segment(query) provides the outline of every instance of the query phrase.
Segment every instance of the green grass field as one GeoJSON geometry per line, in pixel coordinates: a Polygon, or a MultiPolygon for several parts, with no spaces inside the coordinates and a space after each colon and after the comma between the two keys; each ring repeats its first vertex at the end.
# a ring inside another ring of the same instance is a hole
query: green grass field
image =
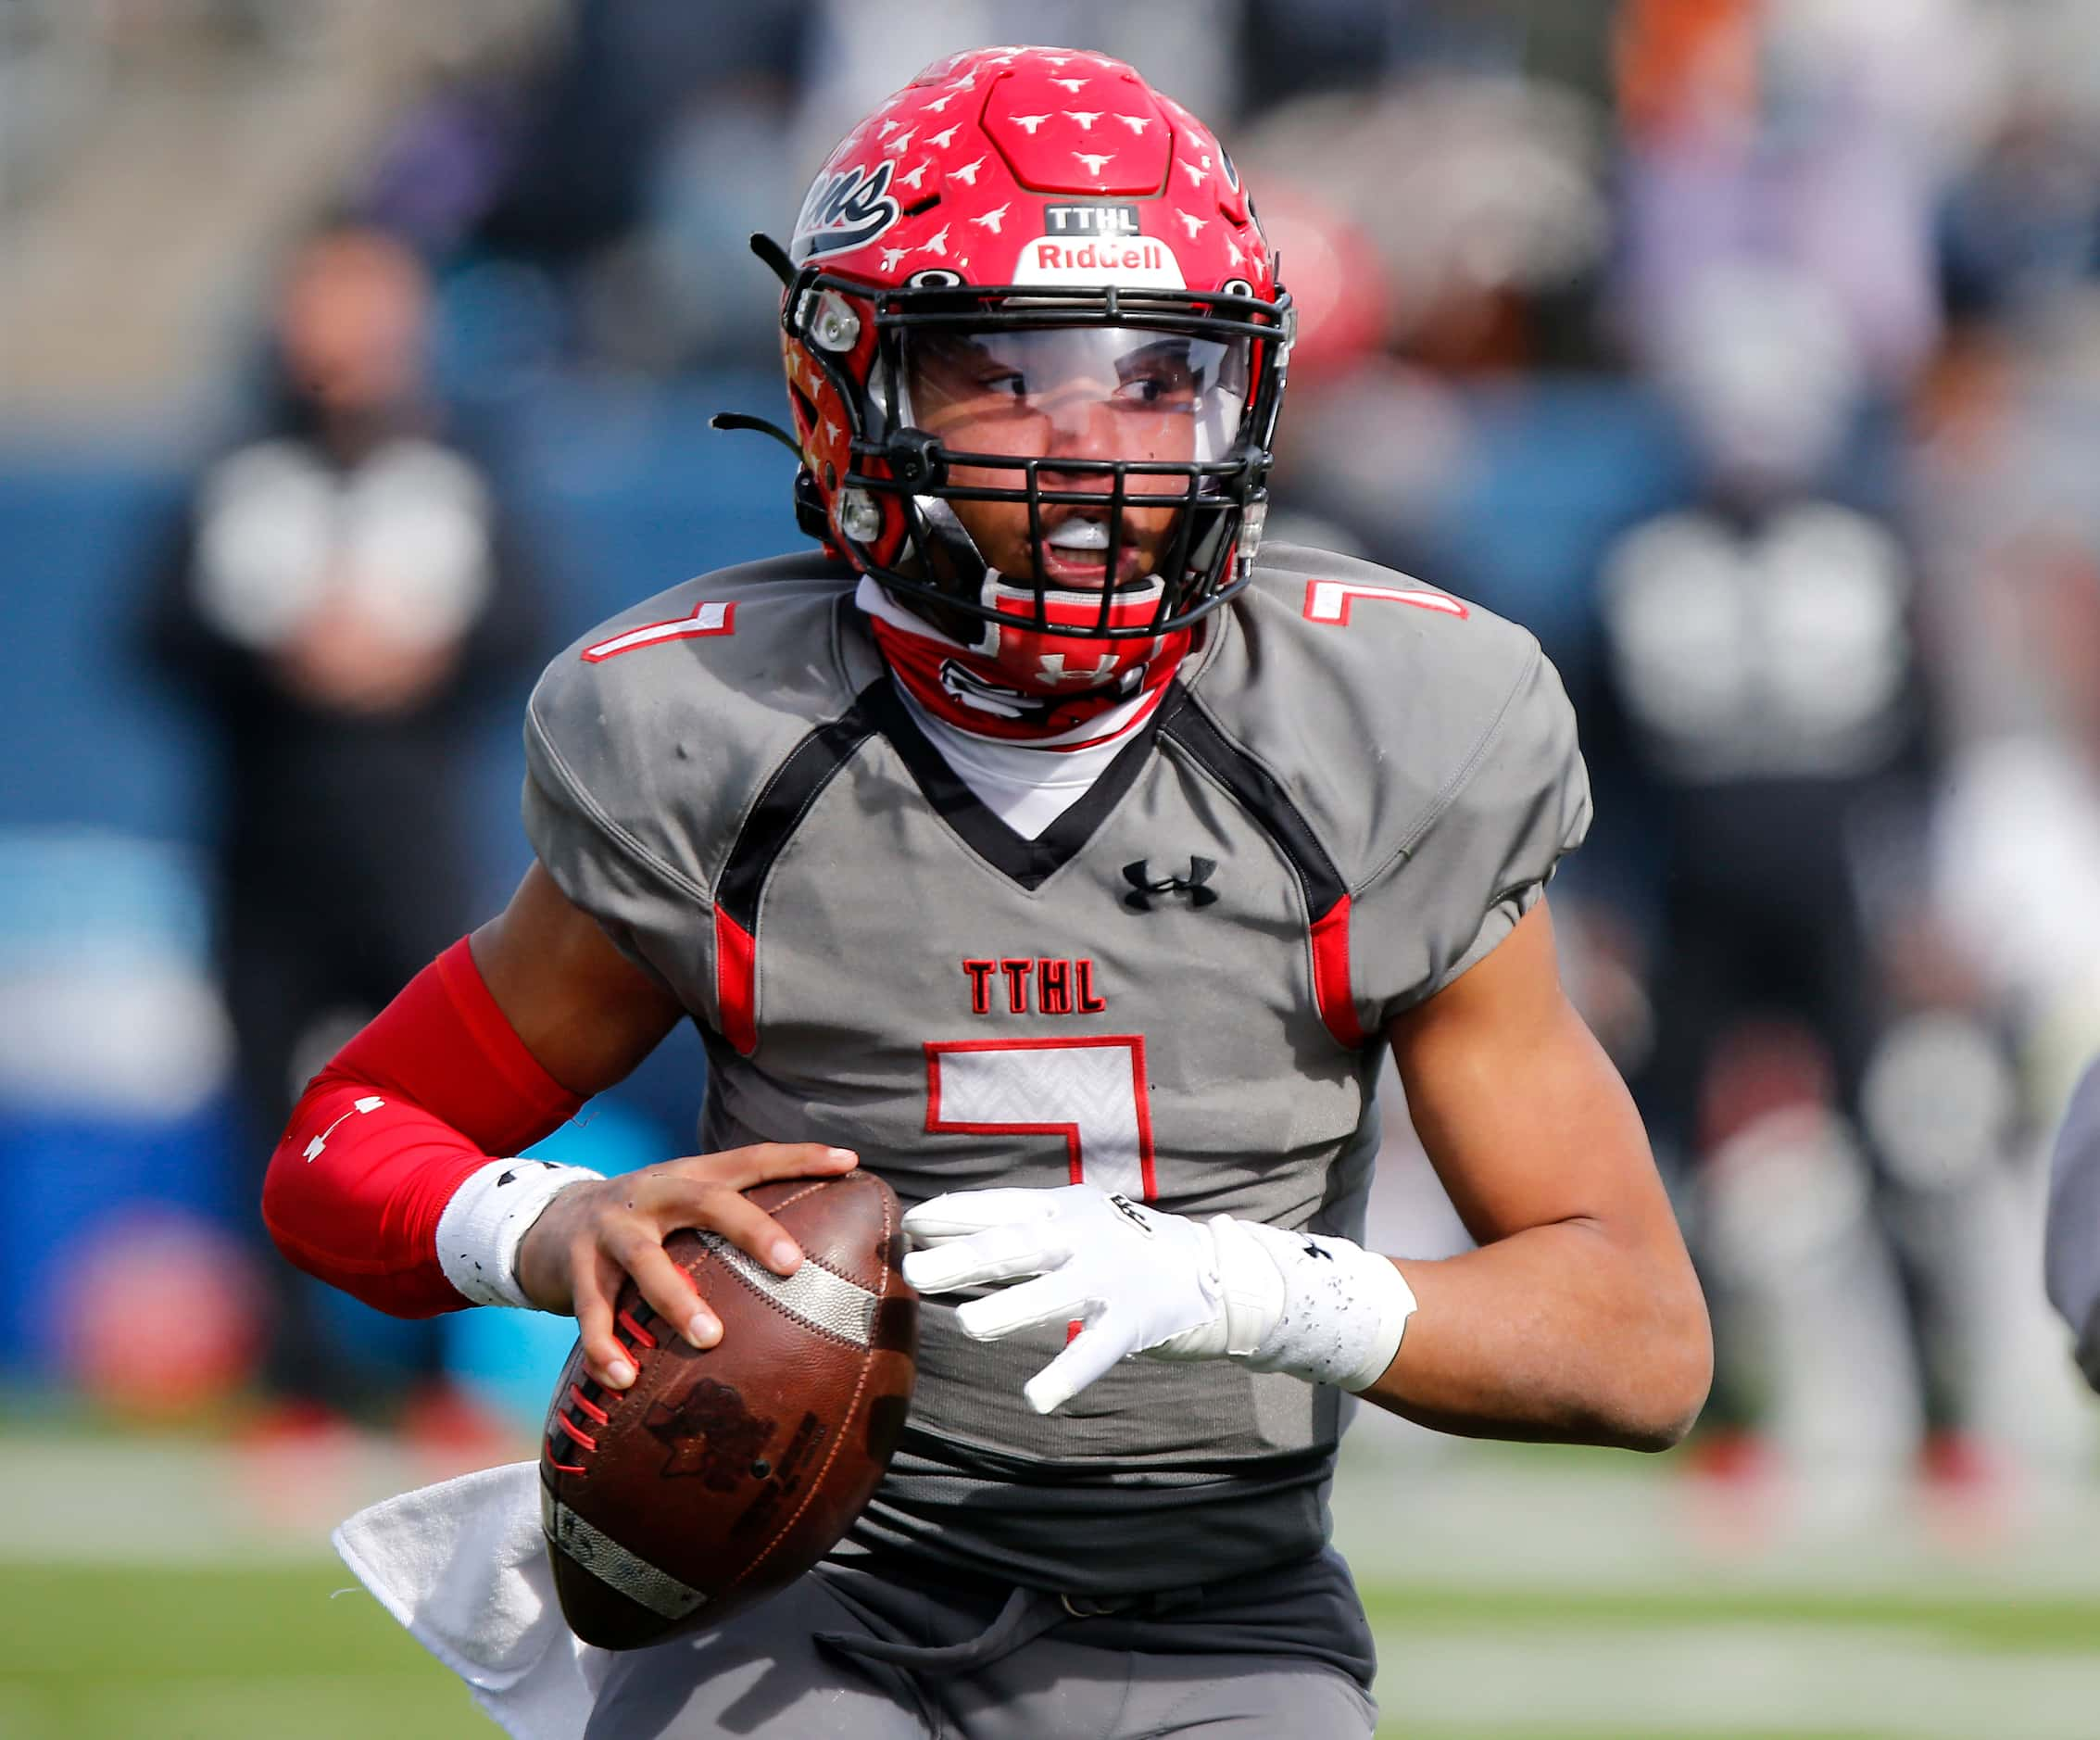
{"type": "MultiPolygon", "coordinates": [[[[128,1569],[120,1566],[0,1564],[0,1734],[17,1740],[432,1740],[497,1734],[454,1678],[418,1650],[367,1595],[333,1560],[286,1566],[128,1569]]],[[[1872,1674],[1910,1650],[1921,1663],[1958,1658],[1960,1682],[1973,1684],[1981,1664],[1999,1663],[2006,1687],[2032,1684],[2030,1670],[2081,1661],[2100,1686],[2100,1600],[2056,1597],[1951,1598],[1928,1592],[1863,1598],[1743,1593],[1705,1595],[1497,1594],[1370,1587],[1365,1597],[1383,1644],[1385,1733],[1422,1740],[1625,1740],[1628,1735],[1698,1734],[1701,1740],[1867,1740],[1921,1733],[1969,1734],[1976,1740],[2100,1733],[2100,1704],[2056,1722],[1999,1703],[2000,1725],[1966,1728],[1958,1708],[1922,1730],[1912,1708],[1893,1712],[1889,1726],[1727,1725],[1730,1687],[1720,1682],[1697,1724],[1629,1711],[1598,1724],[1599,1691],[1654,1662],[1674,1638],[1814,1637],[1824,1653],[1872,1674]],[[1410,1660],[1456,1658],[1460,1664],[1507,1657],[1506,1674],[1477,1676],[1471,1689],[1486,1707],[1481,1721],[1464,1720],[1468,1685],[1438,1685],[1424,1710],[1410,1709],[1410,1660]],[[1571,1646],[1601,1670],[1578,1686],[1566,1683],[1571,1646]],[[1510,1710],[1519,1693],[1533,1713],[1510,1710]]]]}
{"type": "Polygon", "coordinates": [[[0,1565],[0,1734],[10,1740],[434,1740],[500,1734],[472,1706],[461,1683],[410,1642],[395,1622],[333,1559],[297,1567],[204,1568],[0,1565]]]}
{"type": "MultiPolygon", "coordinates": [[[[1351,1558],[1378,1637],[1382,1734],[1417,1740],[2100,1740],[2100,1492],[2080,1480],[1993,1515],[1950,1514],[1913,1490],[1850,1491],[1820,1479],[1775,1509],[1701,1488],[1670,1461],[1523,1447],[1486,1447],[1356,1433],[1343,1457],[1333,1505],[1338,1542],[1351,1558]]],[[[12,1506],[0,1527],[0,1740],[493,1740],[499,1731],[325,1550],[329,1527],[361,1505],[434,1478],[396,1444],[376,1439],[346,1465],[307,1468],[310,1490],[243,1460],[212,1437],[130,1436],[82,1427],[32,1433],[0,1430],[0,1488],[12,1506]]]]}

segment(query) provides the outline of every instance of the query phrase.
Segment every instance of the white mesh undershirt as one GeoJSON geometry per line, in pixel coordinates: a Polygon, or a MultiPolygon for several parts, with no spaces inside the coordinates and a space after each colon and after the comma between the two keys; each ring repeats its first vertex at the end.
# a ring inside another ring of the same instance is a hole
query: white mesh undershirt
{"type": "Polygon", "coordinates": [[[950,768],[986,806],[1019,836],[1037,838],[1066,810],[1084,797],[1125,744],[1128,723],[1108,739],[1081,748],[1046,749],[982,738],[930,714],[900,683],[896,690],[925,737],[950,768]]]}

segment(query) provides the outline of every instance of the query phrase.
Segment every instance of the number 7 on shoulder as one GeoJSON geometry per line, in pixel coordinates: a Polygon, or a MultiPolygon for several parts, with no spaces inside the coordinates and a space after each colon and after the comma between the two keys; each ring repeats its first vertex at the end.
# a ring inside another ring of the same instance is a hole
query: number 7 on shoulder
{"type": "Polygon", "coordinates": [[[1445,594],[1425,589],[1411,589],[1345,581],[1315,578],[1308,581],[1302,614],[1311,622],[1341,625],[1349,624],[1352,601],[1361,599],[1397,602],[1464,619],[1470,614],[1465,603],[1445,594]]]}

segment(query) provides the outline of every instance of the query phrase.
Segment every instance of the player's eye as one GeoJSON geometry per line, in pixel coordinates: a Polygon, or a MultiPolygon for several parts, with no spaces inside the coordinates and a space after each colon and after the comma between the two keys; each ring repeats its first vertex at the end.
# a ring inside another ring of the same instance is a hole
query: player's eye
{"type": "Polygon", "coordinates": [[[1195,402],[1195,386],[1186,372],[1168,369],[1146,369],[1122,383],[1118,397],[1123,403],[1143,409],[1189,409],[1195,402]]]}
{"type": "Polygon", "coordinates": [[[1187,354],[1176,347],[1155,346],[1119,364],[1118,401],[1129,407],[1151,410],[1187,410],[1194,408],[1201,384],[1187,354]]]}

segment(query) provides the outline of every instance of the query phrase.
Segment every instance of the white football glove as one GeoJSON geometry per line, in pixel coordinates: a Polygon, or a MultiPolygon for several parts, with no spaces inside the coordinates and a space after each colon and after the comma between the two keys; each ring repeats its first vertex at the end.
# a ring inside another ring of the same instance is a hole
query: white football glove
{"type": "Polygon", "coordinates": [[[904,1276],[921,1292],[939,1293],[988,1284],[1021,1282],[959,1306],[958,1322],[974,1338],[992,1341],[1034,1326],[1080,1321],[1084,1330],[1024,1387],[1031,1407],[1048,1415],[1131,1354],[1172,1360],[1230,1357],[1250,1367],[1361,1390],[1382,1374],[1396,1351],[1415,1299],[1395,1265],[1345,1240],[1295,1233],[1220,1215],[1204,1223],[1144,1207],[1092,1184],[1045,1190],[999,1189],[945,1194],[912,1209],[902,1224],[917,1248],[905,1257],[904,1276]]]}

